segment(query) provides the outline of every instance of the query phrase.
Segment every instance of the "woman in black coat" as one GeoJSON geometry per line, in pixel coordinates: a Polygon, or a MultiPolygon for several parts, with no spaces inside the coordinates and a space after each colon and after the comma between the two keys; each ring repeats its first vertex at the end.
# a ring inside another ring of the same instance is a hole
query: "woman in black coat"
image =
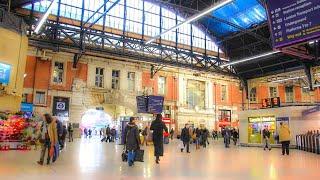
{"type": "Polygon", "coordinates": [[[163,131],[166,131],[168,134],[168,130],[166,126],[162,120],[162,116],[161,114],[157,114],[156,118],[152,123],[150,129],[151,130],[153,130],[153,138],[154,150],[154,154],[156,157],[156,163],[159,164],[160,158],[158,157],[163,156],[163,131]]]}

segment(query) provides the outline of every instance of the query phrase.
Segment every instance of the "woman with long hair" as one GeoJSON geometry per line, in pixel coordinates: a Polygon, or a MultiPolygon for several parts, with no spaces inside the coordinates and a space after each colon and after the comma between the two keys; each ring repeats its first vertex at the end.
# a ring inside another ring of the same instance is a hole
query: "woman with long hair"
{"type": "Polygon", "coordinates": [[[151,130],[153,130],[153,138],[154,150],[154,154],[156,157],[156,163],[159,164],[160,158],[160,156],[163,156],[164,149],[163,148],[163,131],[167,132],[168,134],[168,130],[166,126],[162,120],[162,115],[157,113],[156,118],[152,123],[150,129],[151,130]]]}

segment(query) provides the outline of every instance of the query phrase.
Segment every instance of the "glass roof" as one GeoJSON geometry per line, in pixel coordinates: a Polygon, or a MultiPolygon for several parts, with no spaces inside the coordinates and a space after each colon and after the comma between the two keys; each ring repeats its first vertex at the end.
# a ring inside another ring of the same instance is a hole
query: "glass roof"
{"type": "MultiPolygon", "coordinates": [[[[262,5],[256,0],[234,0],[233,2],[222,7],[211,13],[211,15],[218,18],[229,22],[239,26],[243,28],[247,29],[255,25],[261,24],[261,23],[266,21],[267,19],[266,11],[262,5]]],[[[210,18],[205,17],[200,20],[206,26],[216,35],[219,37],[224,37],[240,30],[234,27],[210,18]]]]}

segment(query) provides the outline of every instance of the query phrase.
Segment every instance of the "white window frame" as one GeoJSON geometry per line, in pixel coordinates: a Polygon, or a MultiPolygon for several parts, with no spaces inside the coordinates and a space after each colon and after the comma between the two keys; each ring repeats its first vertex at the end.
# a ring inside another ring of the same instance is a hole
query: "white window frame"
{"type": "Polygon", "coordinates": [[[95,68],[95,72],[94,83],[95,87],[100,88],[104,88],[105,74],[105,68],[101,67],[97,67],[95,68]],[[97,77],[102,78],[101,80],[102,86],[99,86],[97,83],[97,77]],[[101,75],[100,73],[102,69],[103,74],[101,75]],[[99,70],[99,74],[97,74],[97,70],[99,70]]]}
{"type": "Polygon", "coordinates": [[[111,88],[116,90],[120,90],[120,79],[121,73],[120,75],[121,71],[119,70],[113,69],[112,72],[111,77],[112,75],[111,84],[111,88]],[[113,75],[113,71],[118,71],[119,73],[118,72],[118,77],[114,77],[113,75]],[[116,83],[116,87],[113,87],[114,80],[115,82],[117,80],[118,83],[116,83]]]}
{"type": "Polygon", "coordinates": [[[278,97],[278,87],[276,86],[269,86],[269,96],[270,98],[277,97],[278,97]],[[272,93],[271,90],[271,88],[275,88],[276,92],[275,96],[272,96],[273,91],[272,93]]]}
{"type": "Polygon", "coordinates": [[[52,61],[52,70],[51,79],[51,83],[55,85],[65,85],[66,79],[66,73],[67,67],[67,63],[63,61],[55,60],[56,61],[52,61]],[[60,82],[55,82],[54,80],[55,64],[56,63],[62,63],[63,65],[63,73],[62,82],[58,83],[60,82]]]}
{"type": "Polygon", "coordinates": [[[165,76],[159,76],[158,81],[158,94],[161,95],[165,95],[166,93],[166,82],[167,80],[165,76]],[[165,80],[163,81],[163,83],[161,79],[165,80]],[[160,89],[160,85],[161,87],[161,92],[160,89]]]}
{"type": "Polygon", "coordinates": [[[42,105],[43,106],[47,104],[47,92],[45,91],[39,90],[35,90],[34,92],[34,96],[33,101],[35,105],[42,105]],[[44,94],[44,103],[43,103],[39,102],[41,103],[36,102],[37,97],[37,93],[41,93],[44,94]]]}
{"type": "Polygon", "coordinates": [[[128,87],[128,91],[135,91],[136,87],[135,82],[136,84],[136,73],[134,72],[129,72],[127,73],[128,87]],[[134,86],[131,86],[132,85],[134,86]]]}
{"type": "Polygon", "coordinates": [[[291,103],[295,102],[295,95],[294,86],[285,86],[285,102],[287,103],[291,103]],[[292,101],[289,102],[288,99],[287,91],[286,90],[287,87],[292,87],[292,101]]]}
{"type": "Polygon", "coordinates": [[[221,101],[226,102],[228,99],[228,86],[224,84],[222,84],[221,87],[221,101]],[[224,86],[226,91],[225,92],[225,99],[223,99],[223,88],[224,86]]]}
{"type": "Polygon", "coordinates": [[[255,103],[257,102],[257,88],[256,87],[252,87],[249,92],[249,101],[255,103]],[[252,100],[253,96],[250,95],[252,95],[251,92],[254,88],[255,89],[254,100],[252,100]]]}

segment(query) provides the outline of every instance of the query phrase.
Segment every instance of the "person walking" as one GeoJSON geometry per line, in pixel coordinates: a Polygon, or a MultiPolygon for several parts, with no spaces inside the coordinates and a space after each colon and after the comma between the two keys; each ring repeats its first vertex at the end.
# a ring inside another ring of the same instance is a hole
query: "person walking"
{"type": "Polygon", "coordinates": [[[163,132],[164,130],[167,134],[168,133],[168,129],[162,120],[162,115],[157,113],[156,118],[151,124],[150,130],[153,130],[153,138],[152,136],[154,147],[154,154],[156,157],[156,163],[159,164],[160,158],[160,156],[163,156],[163,150],[164,152],[163,145],[163,132]]]}
{"type": "Polygon", "coordinates": [[[106,129],[106,142],[110,141],[109,142],[110,144],[111,141],[111,130],[109,126],[109,124],[106,129]]]}
{"type": "Polygon", "coordinates": [[[268,148],[270,152],[271,148],[270,143],[270,132],[267,126],[263,129],[262,135],[263,133],[263,139],[264,145],[263,143],[264,151],[267,147],[268,148]]]}
{"type": "Polygon", "coordinates": [[[196,149],[200,149],[201,139],[201,132],[199,128],[197,128],[195,129],[193,134],[195,134],[192,136],[195,136],[196,149]]]}
{"type": "Polygon", "coordinates": [[[48,155],[47,156],[47,164],[49,164],[54,152],[54,147],[55,145],[58,141],[57,127],[56,124],[50,114],[45,114],[44,116],[44,120],[41,127],[41,137],[40,141],[42,145],[41,153],[40,155],[40,159],[37,163],[40,165],[43,165],[46,151],[47,151],[48,155]]]}
{"type": "Polygon", "coordinates": [[[208,138],[209,134],[208,130],[204,127],[201,131],[201,135],[202,145],[205,149],[207,146],[207,142],[209,145],[208,138]]]}
{"type": "Polygon", "coordinates": [[[143,141],[143,145],[144,143],[147,147],[148,146],[148,142],[146,141],[148,141],[147,136],[148,138],[148,126],[146,126],[142,132],[143,138],[144,136],[143,141]]]}
{"type": "Polygon", "coordinates": [[[225,147],[228,148],[229,148],[231,135],[231,132],[229,128],[225,128],[224,131],[224,139],[225,147]]]}
{"type": "Polygon", "coordinates": [[[174,133],[174,129],[172,127],[170,131],[170,137],[172,141],[173,139],[174,133]]]}
{"type": "Polygon", "coordinates": [[[130,166],[134,165],[134,161],[136,152],[139,148],[140,150],[140,139],[138,126],[136,124],[135,119],[134,117],[130,117],[130,120],[125,129],[124,133],[125,137],[124,139],[124,143],[126,150],[128,153],[128,165],[130,166]]]}
{"type": "Polygon", "coordinates": [[[288,156],[289,154],[289,148],[291,136],[291,133],[289,128],[288,125],[287,125],[282,122],[280,122],[279,136],[279,140],[282,145],[282,155],[285,155],[285,152],[288,156]]]}
{"type": "Polygon", "coordinates": [[[69,123],[68,128],[68,132],[69,142],[73,142],[73,128],[71,123],[69,123]]]}
{"type": "Polygon", "coordinates": [[[237,130],[235,129],[233,129],[232,134],[233,141],[235,146],[237,145],[238,137],[239,139],[239,134],[237,130]]]}
{"type": "Polygon", "coordinates": [[[84,128],[84,132],[85,138],[88,138],[88,129],[86,128],[84,128]]]}
{"type": "Polygon", "coordinates": [[[67,130],[66,125],[63,125],[63,132],[61,138],[62,143],[61,144],[61,151],[64,147],[65,145],[65,142],[67,134],[67,130]]]}
{"type": "MultiPolygon", "coordinates": [[[[185,124],[185,126],[182,130],[181,133],[181,137],[180,135],[181,139],[182,143],[183,141],[183,147],[186,148],[187,153],[190,153],[189,148],[190,141],[191,137],[189,131],[188,124],[185,124]]],[[[183,149],[181,149],[181,152],[183,152],[183,149]]]]}

